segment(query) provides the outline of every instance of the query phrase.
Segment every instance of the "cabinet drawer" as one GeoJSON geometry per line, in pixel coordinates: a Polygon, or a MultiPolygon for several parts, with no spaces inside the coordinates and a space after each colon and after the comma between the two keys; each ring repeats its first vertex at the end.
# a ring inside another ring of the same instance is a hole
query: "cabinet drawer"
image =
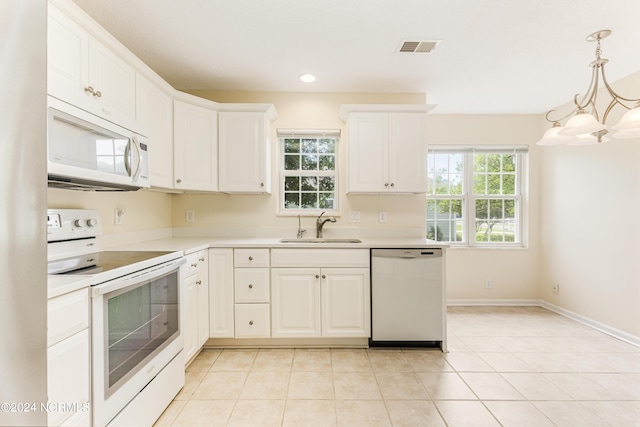
{"type": "Polygon", "coordinates": [[[185,268],[186,270],[184,275],[189,276],[193,274],[196,274],[198,267],[198,252],[194,252],[185,256],[187,262],[185,268]]]}
{"type": "Polygon", "coordinates": [[[269,267],[269,249],[234,249],[234,267],[269,267]]]}
{"type": "Polygon", "coordinates": [[[269,281],[269,277],[270,273],[268,268],[236,268],[234,281],[235,293],[235,303],[254,303],[261,302],[268,303],[270,294],[269,281]]]}
{"type": "Polygon", "coordinates": [[[89,289],[81,289],[55,298],[48,301],[47,316],[48,327],[47,329],[48,347],[80,331],[89,327],[89,289]]]}
{"type": "Polygon", "coordinates": [[[235,304],[235,338],[270,338],[270,308],[269,304],[235,304]]]}
{"type": "Polygon", "coordinates": [[[369,267],[369,249],[289,249],[273,249],[271,252],[271,263],[272,267],[290,267],[295,268],[318,267],[369,267]]]}

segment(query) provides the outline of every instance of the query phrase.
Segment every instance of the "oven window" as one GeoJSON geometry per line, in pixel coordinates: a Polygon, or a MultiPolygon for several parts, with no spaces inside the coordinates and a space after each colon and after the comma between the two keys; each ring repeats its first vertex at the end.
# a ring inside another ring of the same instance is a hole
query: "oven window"
{"type": "Polygon", "coordinates": [[[178,276],[177,271],[116,294],[107,295],[107,314],[108,346],[106,353],[108,364],[108,388],[110,389],[128,374],[133,374],[138,366],[146,359],[158,352],[179,334],[179,319],[178,276]]]}

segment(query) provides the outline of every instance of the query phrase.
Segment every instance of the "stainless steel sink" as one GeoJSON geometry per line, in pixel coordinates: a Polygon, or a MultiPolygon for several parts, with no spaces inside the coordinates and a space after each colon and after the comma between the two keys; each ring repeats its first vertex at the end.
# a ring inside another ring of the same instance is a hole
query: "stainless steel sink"
{"type": "Polygon", "coordinates": [[[293,238],[291,239],[281,239],[280,242],[283,243],[341,243],[345,244],[354,243],[361,243],[362,241],[358,239],[342,238],[323,238],[301,239],[293,238]]]}

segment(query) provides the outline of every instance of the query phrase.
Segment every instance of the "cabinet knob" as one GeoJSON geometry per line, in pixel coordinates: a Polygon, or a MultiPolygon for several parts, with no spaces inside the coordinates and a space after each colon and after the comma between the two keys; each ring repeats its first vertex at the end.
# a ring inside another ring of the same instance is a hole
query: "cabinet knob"
{"type": "Polygon", "coordinates": [[[395,184],[393,183],[391,183],[391,187],[394,187],[395,184]]]}
{"type": "Polygon", "coordinates": [[[195,268],[199,265],[196,263],[192,263],[191,266],[195,268]]]}
{"type": "Polygon", "coordinates": [[[252,255],[251,257],[250,255],[248,258],[249,261],[252,261],[253,259],[252,255]]]}
{"type": "Polygon", "coordinates": [[[95,91],[94,96],[99,97],[97,98],[101,97],[101,92],[99,91],[95,91]]]}
{"type": "Polygon", "coordinates": [[[84,88],[84,91],[92,95],[95,95],[95,92],[93,88],[91,87],[93,86],[89,86],[84,88]]]}
{"type": "Polygon", "coordinates": [[[320,277],[320,276],[316,274],[315,277],[316,279],[320,277]]]}
{"type": "Polygon", "coordinates": [[[385,185],[384,183],[385,187],[389,187],[389,183],[385,183],[385,185]]]}
{"type": "Polygon", "coordinates": [[[196,281],[197,286],[198,285],[201,285],[203,283],[201,282],[203,281],[200,280],[196,281]]]}
{"type": "Polygon", "coordinates": [[[183,181],[181,179],[177,179],[176,181],[177,183],[181,183],[183,181]]]}
{"type": "Polygon", "coordinates": [[[323,274],[322,277],[322,279],[325,279],[326,277],[327,276],[323,274]]]}
{"type": "Polygon", "coordinates": [[[206,260],[204,259],[206,258],[203,257],[199,258],[200,263],[201,262],[204,262],[206,260]]]}
{"type": "Polygon", "coordinates": [[[262,187],[266,186],[265,185],[264,182],[261,182],[260,185],[262,187]]]}
{"type": "Polygon", "coordinates": [[[254,324],[253,320],[250,320],[249,323],[250,327],[251,326],[254,324]]]}
{"type": "Polygon", "coordinates": [[[250,283],[248,286],[249,289],[252,289],[253,287],[252,283],[251,285],[250,283]]]}

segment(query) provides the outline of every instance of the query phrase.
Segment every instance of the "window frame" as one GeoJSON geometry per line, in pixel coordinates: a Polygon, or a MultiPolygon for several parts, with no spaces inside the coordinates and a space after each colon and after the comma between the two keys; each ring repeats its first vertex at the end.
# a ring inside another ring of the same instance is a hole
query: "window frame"
{"type": "MultiPolygon", "coordinates": [[[[526,205],[528,197],[528,146],[524,145],[506,146],[473,146],[436,145],[428,147],[428,155],[437,153],[448,154],[463,154],[463,185],[462,194],[434,194],[426,193],[425,202],[429,200],[462,200],[462,241],[437,241],[440,243],[447,244],[452,247],[485,248],[526,248],[528,244],[527,238],[528,222],[526,205]],[[474,158],[475,154],[516,154],[515,170],[515,194],[474,194],[474,158]],[[512,242],[486,241],[478,241],[474,232],[476,223],[476,200],[487,200],[515,200],[516,241],[512,242]]],[[[429,223],[425,222],[427,234],[429,229],[429,223]]],[[[425,221],[427,220],[425,211],[425,221]]]]}
{"type": "Polygon", "coordinates": [[[326,129],[277,129],[278,151],[278,197],[277,216],[317,216],[324,212],[329,216],[339,216],[339,186],[340,138],[341,134],[340,130],[326,129]],[[285,209],[284,205],[285,201],[285,180],[287,176],[291,176],[285,169],[285,159],[284,140],[290,138],[312,139],[331,138],[335,140],[334,159],[334,163],[335,167],[333,171],[328,171],[314,170],[308,171],[300,170],[295,176],[332,176],[334,183],[334,209],[329,209],[318,208],[310,209],[299,208],[295,209],[285,209]]]}

